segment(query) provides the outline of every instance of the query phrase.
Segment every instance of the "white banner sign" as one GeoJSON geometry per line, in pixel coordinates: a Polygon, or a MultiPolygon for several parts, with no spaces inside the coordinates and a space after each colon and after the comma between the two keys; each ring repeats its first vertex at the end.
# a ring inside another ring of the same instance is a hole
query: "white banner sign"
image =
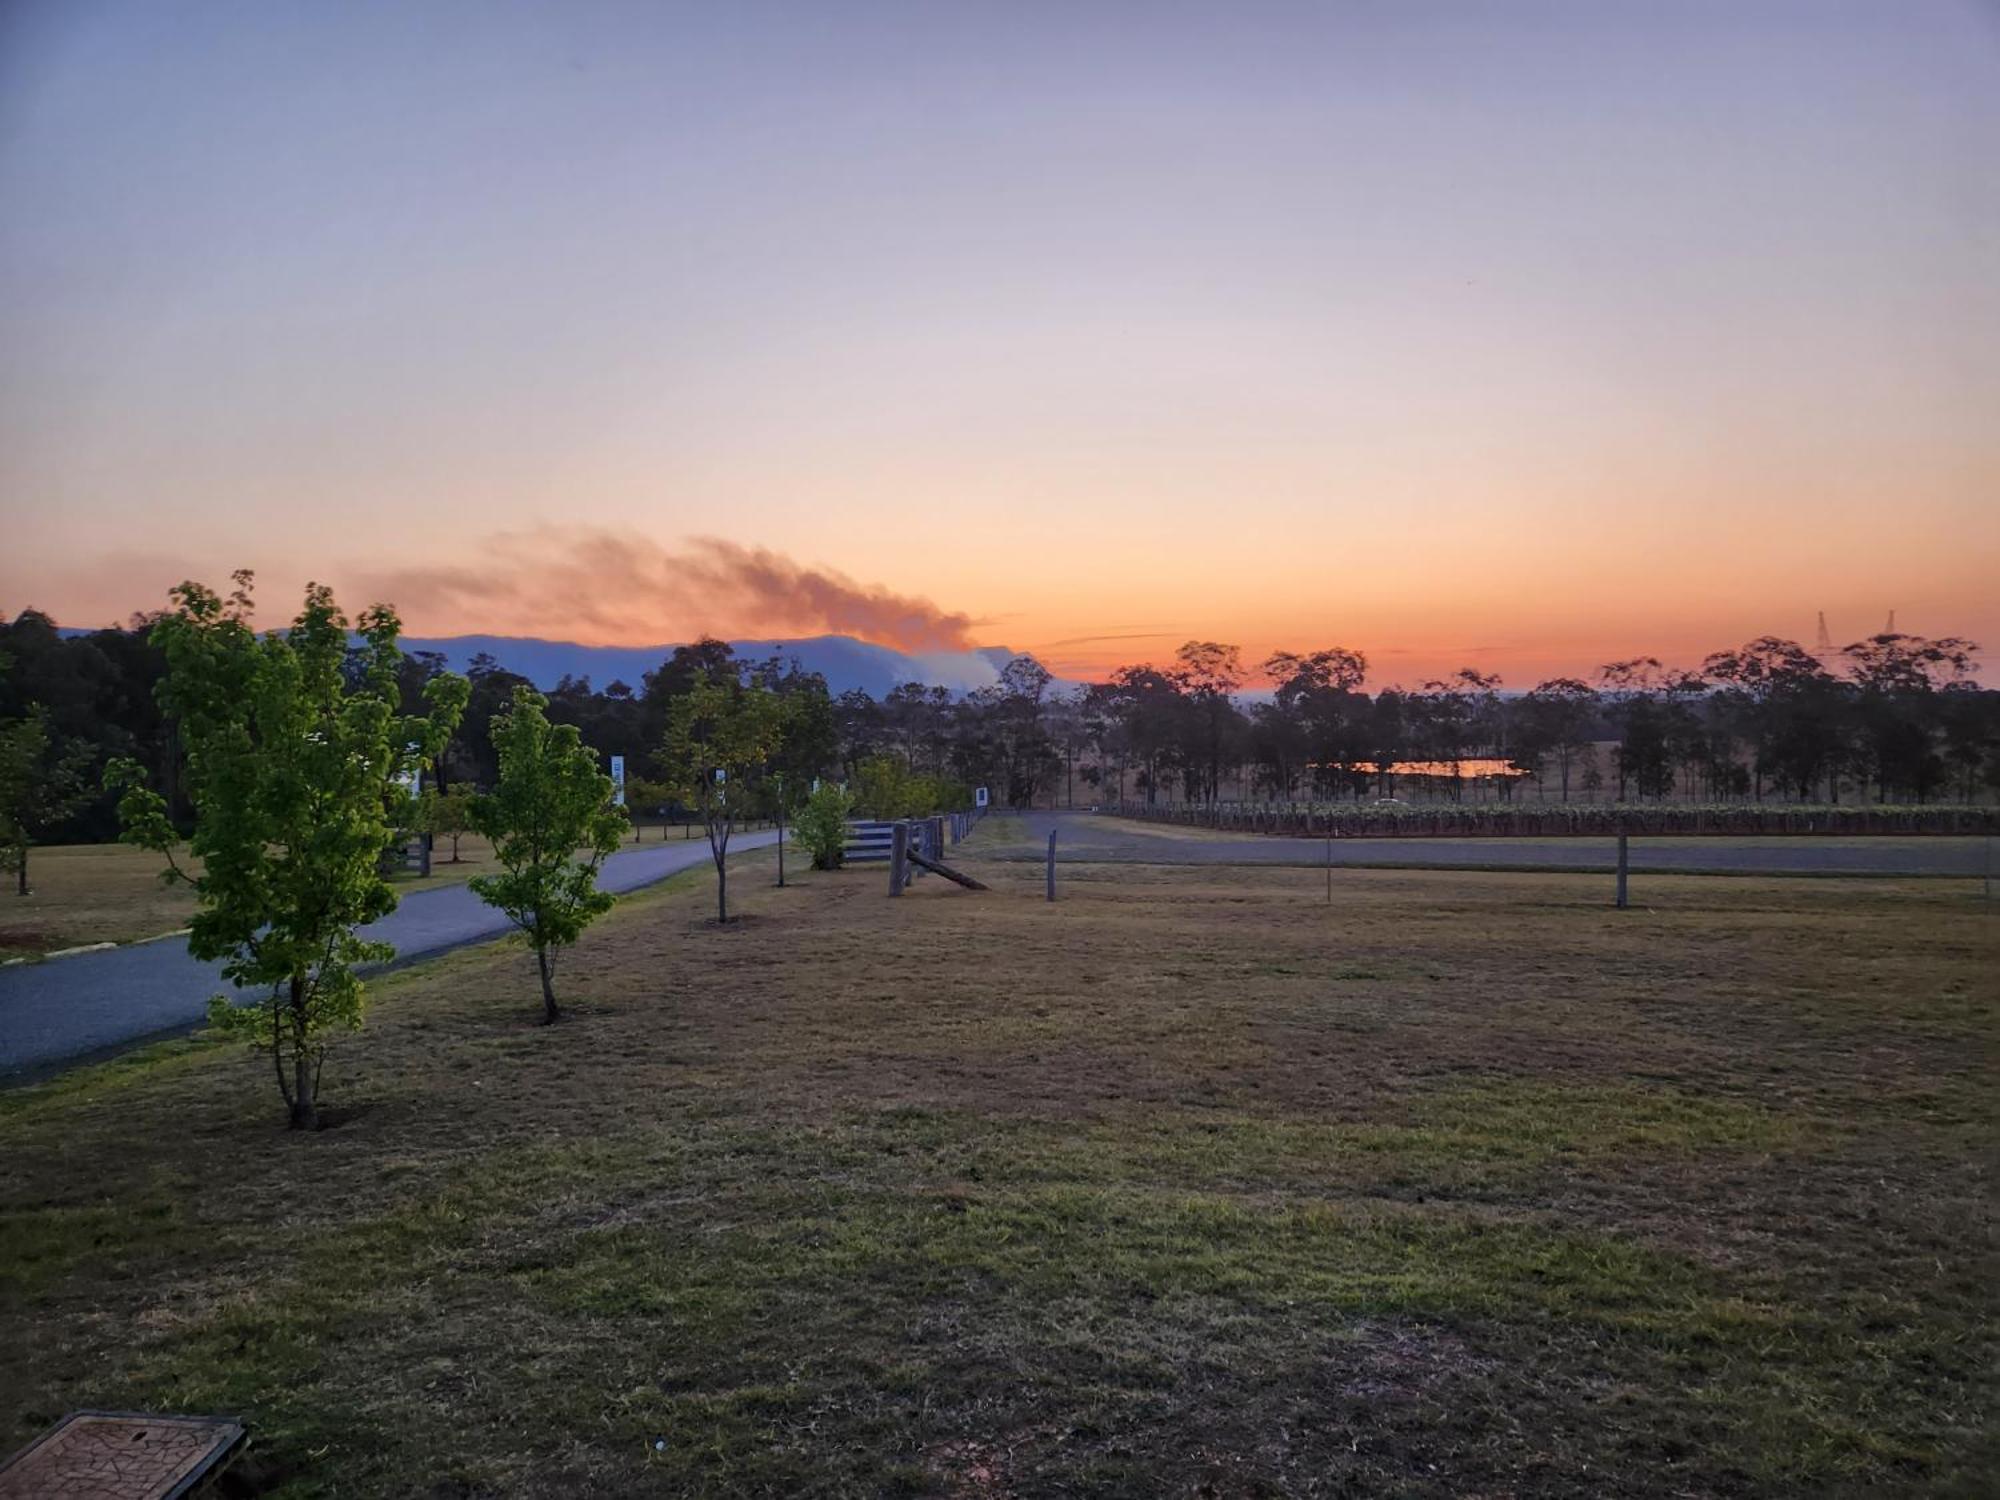
{"type": "Polygon", "coordinates": [[[626,803],[625,776],[625,757],[621,755],[612,755],[610,759],[611,776],[614,782],[614,790],[613,805],[623,807],[626,803]]]}

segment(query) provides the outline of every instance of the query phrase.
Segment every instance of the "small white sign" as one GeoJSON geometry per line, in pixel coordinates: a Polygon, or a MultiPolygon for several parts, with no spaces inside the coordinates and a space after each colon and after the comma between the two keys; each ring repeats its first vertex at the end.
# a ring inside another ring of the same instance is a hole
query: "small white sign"
{"type": "Polygon", "coordinates": [[[986,808],[989,804],[989,792],[987,787],[981,786],[976,789],[975,800],[977,808],[986,808]]]}
{"type": "Polygon", "coordinates": [[[717,767],[714,772],[714,781],[719,784],[726,782],[727,778],[727,774],[726,769],[717,767]]]}
{"type": "Polygon", "coordinates": [[[621,755],[612,755],[610,759],[611,776],[614,782],[614,790],[613,805],[623,807],[626,803],[626,790],[625,757],[621,755]]]}

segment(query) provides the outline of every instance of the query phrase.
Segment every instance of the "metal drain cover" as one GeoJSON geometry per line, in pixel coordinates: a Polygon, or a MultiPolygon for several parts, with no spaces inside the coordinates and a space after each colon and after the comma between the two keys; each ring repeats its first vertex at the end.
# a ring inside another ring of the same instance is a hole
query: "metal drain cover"
{"type": "Polygon", "coordinates": [[[192,1493],[239,1449],[247,1437],[242,1424],[227,1418],[81,1411],[71,1413],[0,1467],[0,1500],[177,1500],[192,1493]]]}

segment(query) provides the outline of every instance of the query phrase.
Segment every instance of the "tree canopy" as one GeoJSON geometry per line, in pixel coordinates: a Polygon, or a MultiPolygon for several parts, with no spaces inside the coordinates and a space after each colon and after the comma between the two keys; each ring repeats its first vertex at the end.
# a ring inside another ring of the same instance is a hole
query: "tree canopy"
{"type": "Polygon", "coordinates": [[[494,737],[499,769],[493,792],[475,798],[470,813],[474,828],[492,841],[502,873],[475,877],[468,883],[475,893],[509,917],[535,952],[547,1023],[560,1018],[553,974],[558,951],[575,943],[589,923],[611,908],[614,898],[595,884],[600,865],[619,845],[628,824],[622,810],[612,806],[614,785],[574,725],[552,725],[546,713],[547,700],[531,688],[516,686],[510,706],[495,720],[494,737]]]}
{"type": "Polygon", "coordinates": [[[425,714],[401,714],[399,621],[386,606],[369,608],[355,623],[361,643],[350,658],[348,624],[327,587],[309,584],[301,612],[286,631],[260,636],[251,626],[251,576],[240,572],[228,598],[191,582],[173,590],[177,606],[151,627],[167,663],[160,696],[185,751],[185,785],[195,816],[190,848],[200,870],[189,875],[174,857],[179,837],[164,797],[147,785],[143,768],[128,759],[115,768],[127,840],[167,856],[167,878],[188,880],[199,899],[188,944],[195,957],[221,960],[225,978],[262,998],[240,1008],[219,995],[211,1006],[211,1021],[269,1050],[293,1127],[314,1127],[319,1073],[329,1032],[360,1025],[363,993],[357,965],[391,956],[387,945],[360,938],[357,928],[392,911],[397,898],[380,867],[403,777],[440,754],[467,699],[464,679],[439,674],[425,686],[425,714]]]}

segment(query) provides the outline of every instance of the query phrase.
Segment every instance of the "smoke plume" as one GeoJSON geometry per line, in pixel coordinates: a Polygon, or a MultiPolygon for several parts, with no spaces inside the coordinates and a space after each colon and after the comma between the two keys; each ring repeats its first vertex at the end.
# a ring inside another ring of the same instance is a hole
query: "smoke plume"
{"type": "Polygon", "coordinates": [[[841,634],[907,651],[969,650],[972,619],[917,597],[858,582],[832,569],[802,565],[781,554],[714,538],[696,538],[674,551],[643,537],[602,529],[539,529],[490,535],[468,561],[355,572],[355,598],[392,602],[412,634],[497,633],[540,636],[589,644],[653,644],[708,633],[726,637],[774,637],[841,634]]]}

